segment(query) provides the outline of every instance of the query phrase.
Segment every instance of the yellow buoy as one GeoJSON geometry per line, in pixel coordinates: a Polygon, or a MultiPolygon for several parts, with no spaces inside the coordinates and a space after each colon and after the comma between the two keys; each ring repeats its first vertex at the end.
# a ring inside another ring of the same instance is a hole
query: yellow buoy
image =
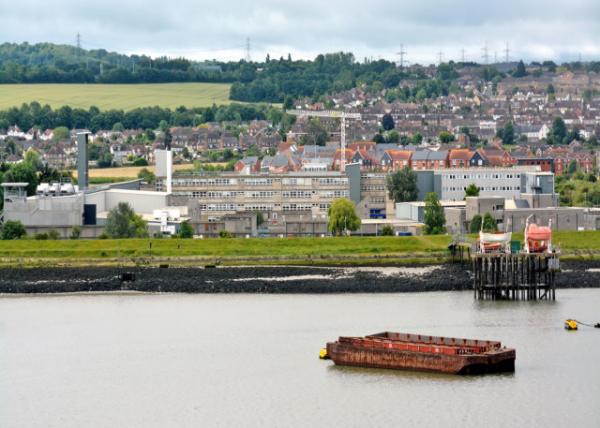
{"type": "Polygon", "coordinates": [[[327,352],[327,349],[325,348],[321,348],[319,352],[319,358],[322,359],[328,359],[330,358],[327,352]]]}
{"type": "Polygon", "coordinates": [[[564,328],[567,330],[577,330],[578,328],[578,324],[576,320],[571,319],[567,319],[564,324],[564,328]]]}

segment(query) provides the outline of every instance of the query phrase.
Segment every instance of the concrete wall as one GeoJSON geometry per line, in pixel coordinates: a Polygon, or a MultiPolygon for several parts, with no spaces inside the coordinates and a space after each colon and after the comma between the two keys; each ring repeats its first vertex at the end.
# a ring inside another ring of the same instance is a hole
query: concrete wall
{"type": "Polygon", "coordinates": [[[417,222],[423,222],[424,218],[424,206],[421,204],[417,204],[409,202],[396,203],[396,219],[416,221],[417,222]]]}
{"type": "MultiPolygon", "coordinates": [[[[435,191],[434,184],[434,171],[429,170],[427,171],[423,171],[415,170],[417,177],[418,199],[419,201],[423,201],[427,193],[433,192],[435,191]]],[[[442,195],[438,194],[438,198],[442,195]]]]}
{"type": "Polygon", "coordinates": [[[489,213],[497,220],[503,220],[503,211],[505,207],[505,199],[502,197],[466,197],[466,221],[471,221],[475,215],[479,214],[483,217],[485,213],[489,213]]]}
{"type": "Polygon", "coordinates": [[[521,192],[526,193],[531,193],[554,194],[554,176],[552,173],[542,172],[528,172],[521,175],[521,192]]]}
{"type": "Polygon", "coordinates": [[[98,213],[109,211],[118,205],[119,202],[128,202],[136,213],[151,213],[156,209],[164,208],[168,206],[167,193],[163,192],[140,191],[136,191],[121,189],[110,189],[110,190],[91,193],[85,195],[85,204],[95,204],[98,213]]]}
{"type": "MultiPolygon", "coordinates": [[[[29,236],[33,236],[38,233],[47,233],[53,230],[54,231],[58,232],[61,239],[70,239],[72,233],[73,227],[60,227],[62,226],[54,227],[34,226],[30,226],[26,227],[26,231],[29,236]]],[[[81,229],[80,239],[86,239],[97,238],[103,231],[105,227],[99,226],[82,226],[81,229]]]]}
{"type": "Polygon", "coordinates": [[[552,229],[557,230],[577,231],[581,228],[588,230],[595,230],[595,225],[589,219],[585,212],[584,208],[558,207],[554,208],[528,209],[509,209],[504,211],[504,223],[509,232],[523,232],[526,220],[528,216],[533,214],[532,221],[540,225],[547,225],[549,220],[552,219],[552,229]]]}
{"type": "Polygon", "coordinates": [[[448,233],[454,234],[463,232],[465,227],[465,218],[466,210],[463,208],[445,208],[444,212],[446,219],[446,226],[448,233]]]}
{"type": "Polygon", "coordinates": [[[54,197],[52,196],[42,197],[36,196],[6,204],[4,208],[4,221],[16,220],[21,222],[24,226],[71,227],[76,225],[81,226],[83,222],[83,197],[81,194],[54,197]]]}
{"type": "Polygon", "coordinates": [[[557,207],[559,204],[559,195],[554,193],[534,194],[536,193],[524,193],[521,195],[521,199],[526,200],[530,208],[540,208],[557,207]]]}
{"type": "Polygon", "coordinates": [[[349,198],[356,204],[360,203],[361,199],[361,173],[359,164],[350,164],[345,166],[345,171],[348,177],[349,185],[349,198]]]}

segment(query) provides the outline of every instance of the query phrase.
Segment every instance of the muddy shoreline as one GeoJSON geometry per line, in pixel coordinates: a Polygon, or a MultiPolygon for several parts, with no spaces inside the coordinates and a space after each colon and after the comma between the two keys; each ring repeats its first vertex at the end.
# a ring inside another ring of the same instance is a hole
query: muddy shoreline
{"type": "MultiPolygon", "coordinates": [[[[468,290],[472,288],[470,266],[457,264],[437,264],[394,267],[343,267],[255,266],[203,268],[179,267],[145,267],[125,268],[103,267],[71,268],[55,267],[14,269],[10,268],[0,268],[0,293],[62,293],[130,290],[150,292],[224,293],[344,293],[410,292],[468,290]]],[[[557,277],[557,288],[600,287],[600,261],[563,261],[562,271],[557,277]]]]}

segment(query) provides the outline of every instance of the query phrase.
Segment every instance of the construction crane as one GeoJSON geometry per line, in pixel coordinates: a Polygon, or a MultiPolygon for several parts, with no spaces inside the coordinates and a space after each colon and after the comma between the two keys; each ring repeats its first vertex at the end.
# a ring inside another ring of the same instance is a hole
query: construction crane
{"type": "Polygon", "coordinates": [[[318,111],[304,110],[287,110],[286,113],[292,115],[302,117],[316,117],[339,118],[341,122],[341,133],[340,131],[341,144],[340,171],[345,171],[346,133],[346,119],[361,119],[361,114],[357,113],[348,113],[343,111],[329,110],[318,111]]]}

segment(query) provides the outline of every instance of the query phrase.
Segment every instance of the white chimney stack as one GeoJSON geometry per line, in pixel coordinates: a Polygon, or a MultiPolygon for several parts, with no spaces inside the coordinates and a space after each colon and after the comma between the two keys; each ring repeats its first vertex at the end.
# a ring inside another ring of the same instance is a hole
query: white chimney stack
{"type": "Polygon", "coordinates": [[[172,193],[172,168],[173,170],[172,162],[173,164],[172,153],[170,146],[166,151],[166,189],[167,193],[172,193]]]}

